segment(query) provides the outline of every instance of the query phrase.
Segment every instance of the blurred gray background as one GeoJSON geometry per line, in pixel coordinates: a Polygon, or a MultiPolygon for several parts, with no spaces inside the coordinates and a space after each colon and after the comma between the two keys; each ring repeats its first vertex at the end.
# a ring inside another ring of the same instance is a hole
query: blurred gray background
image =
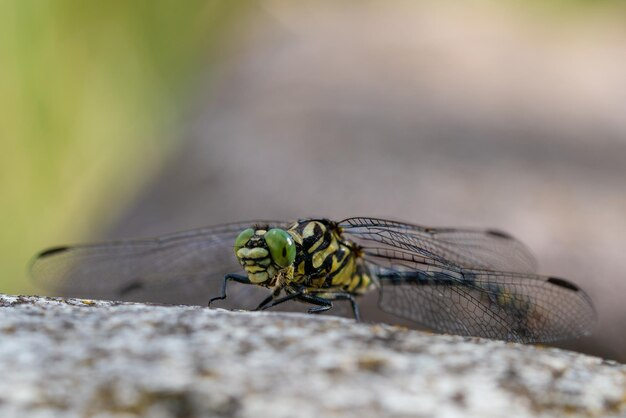
{"type": "Polygon", "coordinates": [[[601,320],[594,334],[563,346],[626,362],[626,64],[626,30],[602,10],[571,15],[562,21],[560,12],[494,7],[484,2],[461,6],[451,2],[310,2],[264,1],[233,26],[228,51],[197,86],[192,103],[177,134],[184,140],[101,238],[142,237],[226,222],[262,218],[291,220],[315,215],[341,219],[351,216],[374,216],[405,220],[424,225],[505,229],[526,243],[536,255],[542,273],[566,277],[583,287],[593,298],[601,320]]]}

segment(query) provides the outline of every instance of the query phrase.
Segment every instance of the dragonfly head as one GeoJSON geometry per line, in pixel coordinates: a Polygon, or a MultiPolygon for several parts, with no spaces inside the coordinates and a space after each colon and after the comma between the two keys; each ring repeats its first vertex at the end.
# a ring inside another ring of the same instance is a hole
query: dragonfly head
{"type": "Polygon", "coordinates": [[[296,255],[296,245],[291,235],[286,231],[282,229],[276,228],[271,229],[254,227],[256,228],[249,228],[241,232],[235,240],[234,251],[239,262],[246,271],[248,277],[253,283],[260,284],[269,284],[280,270],[290,267],[294,263],[296,255]]]}

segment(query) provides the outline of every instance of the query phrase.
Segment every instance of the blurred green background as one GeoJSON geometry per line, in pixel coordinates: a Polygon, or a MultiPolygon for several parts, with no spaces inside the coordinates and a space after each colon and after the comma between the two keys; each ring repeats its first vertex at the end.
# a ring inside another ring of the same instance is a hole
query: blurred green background
{"type": "Polygon", "coordinates": [[[199,76],[210,70],[228,42],[228,32],[235,17],[242,17],[245,2],[213,0],[176,2],[166,1],[118,1],[97,3],[74,0],[42,1],[1,0],[0,6],[0,136],[2,143],[0,158],[0,231],[0,287],[4,293],[22,293],[32,291],[26,276],[26,263],[36,250],[53,242],[63,242],[96,235],[123,211],[129,200],[158,169],[179,138],[178,131],[199,76]]]}

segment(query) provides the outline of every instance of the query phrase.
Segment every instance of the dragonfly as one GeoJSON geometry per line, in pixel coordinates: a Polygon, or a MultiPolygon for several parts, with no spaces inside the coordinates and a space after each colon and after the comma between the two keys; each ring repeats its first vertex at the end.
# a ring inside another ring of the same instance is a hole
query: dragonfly
{"type": "Polygon", "coordinates": [[[536,261],[526,246],[507,233],[492,229],[432,228],[408,223],[369,217],[353,217],[338,222],[325,219],[303,219],[293,222],[267,221],[238,222],[145,239],[54,247],[38,253],[31,265],[31,274],[36,284],[66,296],[119,299],[132,295],[138,301],[144,295],[157,294],[166,301],[176,302],[175,296],[184,293],[196,297],[206,295],[209,283],[217,283],[218,291],[209,301],[209,306],[217,301],[226,299],[234,282],[266,289],[256,309],[265,310],[289,301],[303,302],[309,305],[308,313],[327,312],[338,301],[347,301],[356,319],[361,319],[357,299],[371,291],[379,291],[379,306],[382,311],[444,333],[520,342],[546,342],[582,336],[588,333],[596,320],[596,313],[590,297],[577,285],[566,279],[538,274],[536,261]]]}

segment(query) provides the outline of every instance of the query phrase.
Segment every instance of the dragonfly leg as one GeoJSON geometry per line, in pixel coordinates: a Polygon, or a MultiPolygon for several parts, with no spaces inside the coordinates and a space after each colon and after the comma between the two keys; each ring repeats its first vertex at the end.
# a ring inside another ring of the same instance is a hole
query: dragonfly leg
{"type": "Polygon", "coordinates": [[[335,295],[334,295],[332,299],[333,300],[346,300],[350,302],[353,312],[354,318],[356,322],[361,322],[359,308],[352,294],[346,293],[339,293],[335,295]]]}
{"type": "Polygon", "coordinates": [[[258,310],[265,310],[285,302],[302,296],[302,291],[300,290],[293,293],[288,294],[285,296],[278,298],[274,298],[274,294],[264,300],[259,306],[258,310]],[[270,300],[268,303],[268,298],[270,300]]]}
{"type": "Polygon", "coordinates": [[[315,304],[320,306],[318,307],[309,309],[309,313],[319,313],[324,312],[332,308],[332,301],[341,301],[346,300],[350,302],[353,311],[354,319],[358,322],[360,322],[360,315],[358,306],[354,298],[351,294],[347,293],[335,293],[337,294],[332,294],[327,297],[321,297],[313,295],[303,295],[300,300],[310,303],[315,304]]]}
{"type": "Polygon", "coordinates": [[[318,305],[317,307],[309,308],[307,313],[314,314],[321,313],[330,310],[333,306],[332,301],[327,299],[312,295],[304,295],[300,300],[313,304],[318,305]]]}
{"type": "Polygon", "coordinates": [[[234,281],[239,283],[248,284],[253,284],[247,276],[240,275],[236,274],[228,274],[224,276],[221,291],[221,295],[210,299],[208,303],[208,307],[210,307],[212,303],[218,300],[223,300],[227,297],[226,293],[227,283],[230,281],[234,281]]]}
{"type": "Polygon", "coordinates": [[[331,300],[310,294],[303,294],[298,297],[298,300],[311,304],[317,305],[317,307],[309,308],[308,313],[312,314],[319,313],[327,311],[333,307],[331,300]]]}
{"type": "Polygon", "coordinates": [[[271,294],[263,300],[254,310],[256,311],[263,310],[267,304],[268,304],[274,300],[274,294],[271,294]]]}
{"type": "Polygon", "coordinates": [[[283,289],[283,287],[277,287],[272,291],[270,295],[263,300],[254,310],[256,311],[263,310],[265,306],[271,302],[276,299],[283,289]]]}

